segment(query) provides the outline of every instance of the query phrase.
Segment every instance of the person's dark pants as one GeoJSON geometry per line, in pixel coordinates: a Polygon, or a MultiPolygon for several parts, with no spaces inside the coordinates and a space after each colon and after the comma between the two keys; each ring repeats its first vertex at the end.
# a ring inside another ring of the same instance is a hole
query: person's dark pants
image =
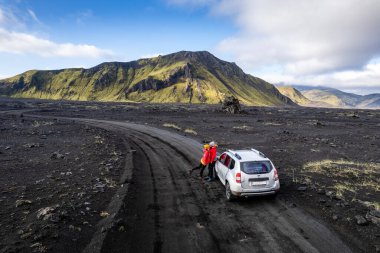
{"type": "Polygon", "coordinates": [[[208,169],[208,177],[210,178],[214,178],[215,172],[215,163],[216,163],[214,160],[213,162],[209,164],[208,169]]]}
{"type": "Polygon", "coordinates": [[[200,173],[200,177],[202,178],[203,177],[203,173],[207,165],[205,165],[201,164],[200,170],[201,168],[200,173]]]}
{"type": "Polygon", "coordinates": [[[205,168],[206,168],[207,165],[203,165],[201,162],[199,165],[191,170],[191,172],[195,170],[200,169],[200,177],[203,177],[203,173],[205,168]]]}

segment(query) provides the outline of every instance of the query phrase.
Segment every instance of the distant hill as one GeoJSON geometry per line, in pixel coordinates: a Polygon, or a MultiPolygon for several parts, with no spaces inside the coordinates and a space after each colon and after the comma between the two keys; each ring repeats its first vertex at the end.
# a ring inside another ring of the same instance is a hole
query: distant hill
{"type": "Polygon", "coordinates": [[[172,54],[128,62],[107,62],[88,69],[76,68],[57,70],[32,70],[0,81],[0,94],[12,97],[76,100],[153,102],[164,103],[171,102],[194,103],[218,103],[223,100],[225,96],[234,95],[244,104],[251,105],[276,106],[295,105],[291,100],[284,96],[271,84],[261,79],[244,73],[236,64],[220,60],[208,52],[204,51],[196,52],[182,51],[172,54]]]}
{"type": "Polygon", "coordinates": [[[306,105],[311,103],[311,101],[305,97],[302,93],[293,87],[289,86],[278,86],[277,89],[285,96],[286,96],[299,105],[306,105]]]}
{"type": "MultiPolygon", "coordinates": [[[[290,87],[299,92],[310,101],[309,103],[301,101],[302,102],[297,102],[297,100],[292,100],[297,104],[305,106],[325,107],[346,108],[361,108],[376,109],[380,109],[380,94],[361,95],[350,93],[344,92],[337,89],[327,87],[319,86],[303,86],[295,85],[290,87]]],[[[285,92],[281,92],[282,87],[289,87],[287,86],[280,86],[276,88],[278,88],[283,95],[286,95],[285,92]]],[[[290,93],[289,98],[292,99],[290,93]]]]}

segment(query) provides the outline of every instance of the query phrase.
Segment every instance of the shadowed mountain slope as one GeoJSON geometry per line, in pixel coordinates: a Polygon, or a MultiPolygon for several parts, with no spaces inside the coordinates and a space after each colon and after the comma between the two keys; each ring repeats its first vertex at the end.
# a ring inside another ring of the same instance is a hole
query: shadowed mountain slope
{"type": "Polygon", "coordinates": [[[4,96],[46,99],[57,99],[91,101],[124,101],[170,103],[174,102],[189,103],[220,103],[225,96],[234,95],[243,103],[249,105],[279,106],[290,105],[295,105],[291,100],[284,96],[271,84],[261,79],[244,73],[236,64],[220,60],[208,52],[204,51],[196,52],[183,51],[172,54],[128,62],[107,62],[88,69],[76,68],[57,70],[32,70],[0,81],[0,94],[4,96]]]}

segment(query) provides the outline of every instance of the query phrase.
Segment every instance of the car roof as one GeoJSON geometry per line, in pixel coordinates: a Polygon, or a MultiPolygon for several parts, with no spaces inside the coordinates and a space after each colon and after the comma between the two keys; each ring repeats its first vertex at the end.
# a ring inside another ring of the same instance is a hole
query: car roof
{"type": "Polygon", "coordinates": [[[252,161],[267,161],[269,160],[264,154],[259,151],[255,150],[228,150],[227,152],[237,159],[237,160],[241,162],[252,161]]]}

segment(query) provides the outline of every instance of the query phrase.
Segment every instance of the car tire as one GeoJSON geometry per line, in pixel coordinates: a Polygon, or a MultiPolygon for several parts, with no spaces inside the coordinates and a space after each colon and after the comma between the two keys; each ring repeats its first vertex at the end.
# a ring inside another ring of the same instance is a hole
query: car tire
{"type": "Polygon", "coordinates": [[[231,191],[229,182],[227,181],[225,186],[226,192],[226,198],[228,201],[232,201],[236,198],[235,197],[232,193],[231,191]]]}

